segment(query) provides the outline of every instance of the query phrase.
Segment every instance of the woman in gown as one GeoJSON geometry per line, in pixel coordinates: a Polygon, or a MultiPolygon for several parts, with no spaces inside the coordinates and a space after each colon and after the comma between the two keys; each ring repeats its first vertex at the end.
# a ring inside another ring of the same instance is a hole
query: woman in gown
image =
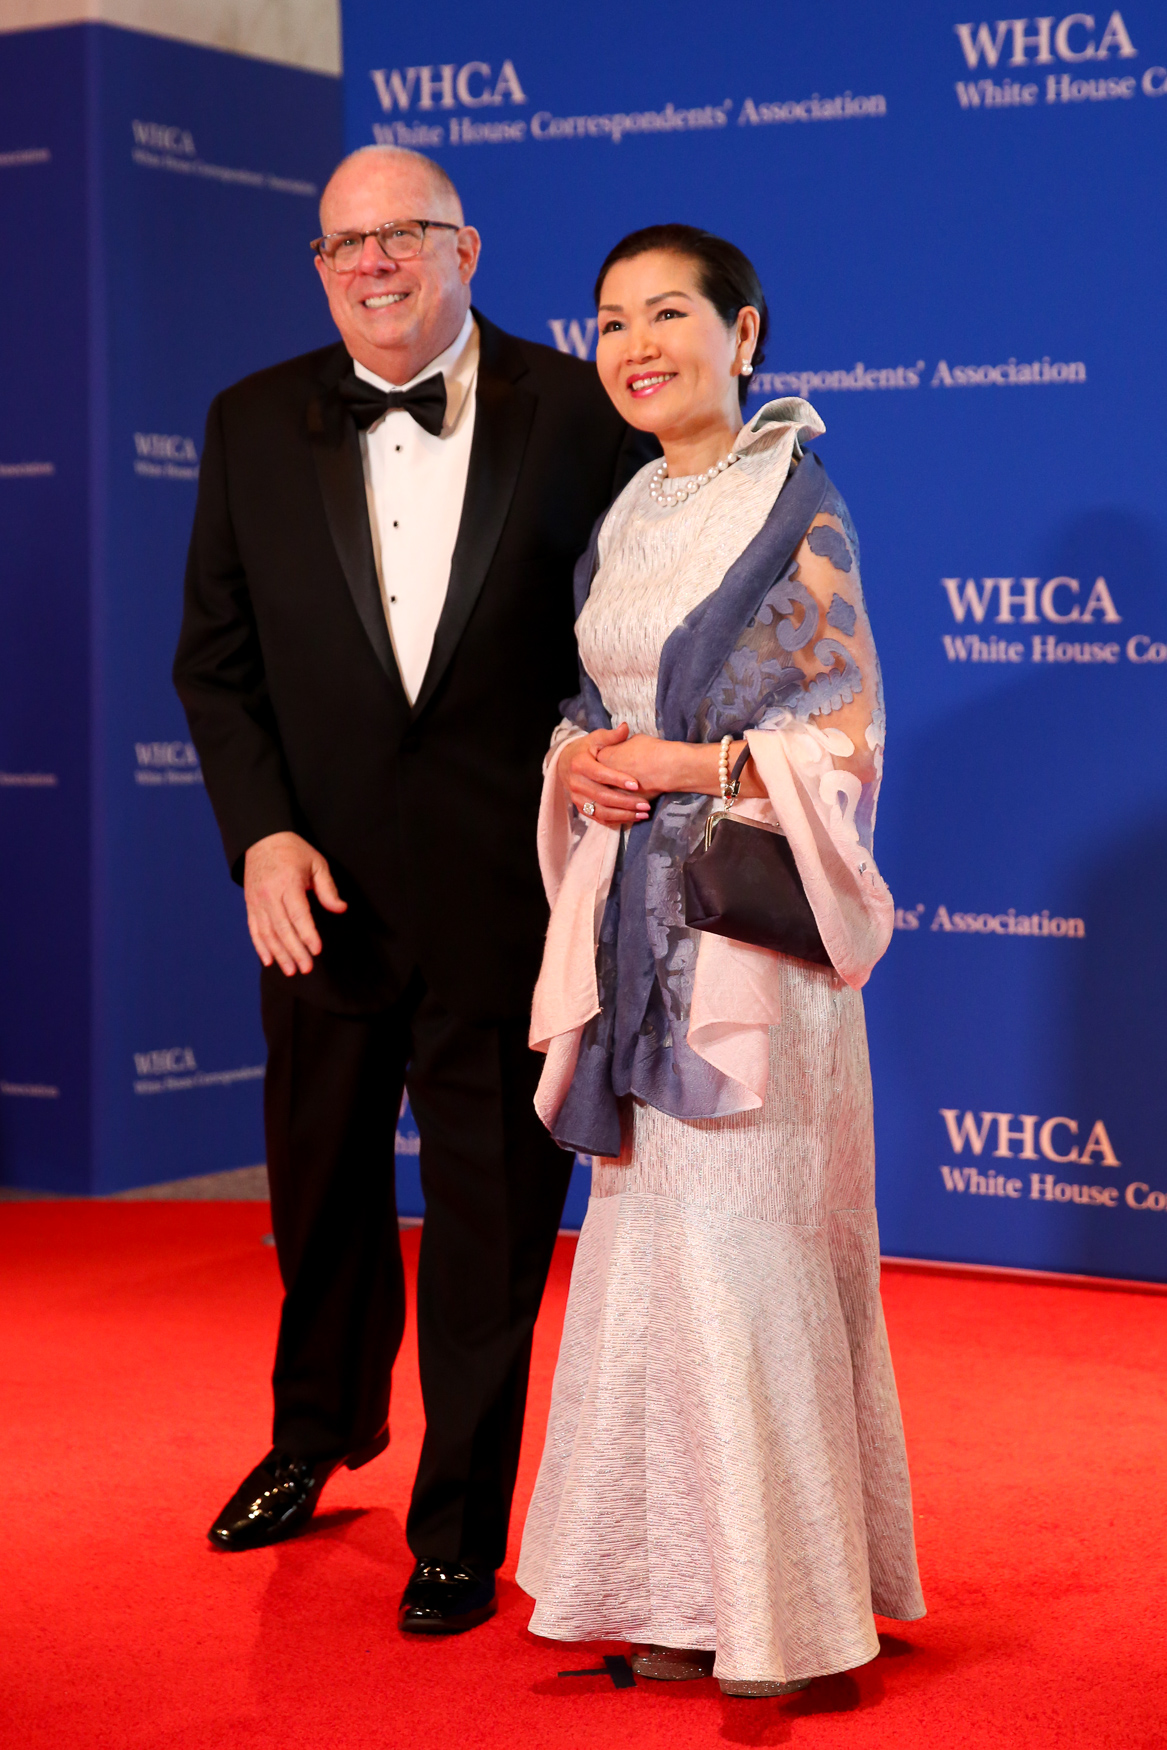
{"type": "Polygon", "coordinates": [[[540,825],[540,854],[553,913],[533,1011],[532,1043],[548,1053],[537,1105],[559,1141],[594,1155],[592,1195],[578,1245],[543,1457],[524,1532],[517,1580],[536,1600],[531,1632],[560,1640],[625,1639],[642,1645],[632,1663],[646,1677],[716,1676],[727,1694],[777,1694],[870,1660],[880,1650],[872,1613],[908,1620],[922,1616],[902,1427],[880,1301],[870,1078],[861,987],[889,941],[894,907],[870,852],[884,740],[881,681],[860,585],[855,530],[820,461],[799,444],[825,429],[806,401],[773,401],[742,426],[746,384],[766,339],[766,306],[752,265],[734,246],[684,225],[637,232],[613,249],[597,281],[599,374],[620,413],[660,439],[665,461],[645,467],[610,509],[576,575],[581,687],[551,745],[540,825]],[[737,815],[786,835],[832,964],[824,967],[685,927],[680,871],[721,791],[727,743],[730,764],[747,750],[737,815]]]}

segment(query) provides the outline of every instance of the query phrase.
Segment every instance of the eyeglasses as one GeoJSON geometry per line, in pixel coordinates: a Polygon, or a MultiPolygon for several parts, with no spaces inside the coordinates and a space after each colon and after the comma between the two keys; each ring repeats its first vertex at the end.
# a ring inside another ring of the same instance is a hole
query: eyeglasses
{"type": "Polygon", "coordinates": [[[425,246],[428,229],[460,230],[460,226],[446,222],[408,219],[396,219],[384,223],[372,231],[349,230],[330,233],[312,241],[311,248],[334,272],[352,271],[358,267],[366,238],[375,237],[384,256],[395,261],[404,261],[420,256],[425,246]]]}

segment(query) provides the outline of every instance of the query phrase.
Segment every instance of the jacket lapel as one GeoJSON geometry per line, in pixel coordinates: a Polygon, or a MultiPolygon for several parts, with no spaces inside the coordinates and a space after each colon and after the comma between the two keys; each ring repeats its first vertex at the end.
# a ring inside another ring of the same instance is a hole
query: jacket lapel
{"type": "Polygon", "coordinates": [[[353,420],[347,418],[335,388],[351,364],[344,346],[336,347],[321,373],[319,393],[308,402],[307,420],[313,455],[329,528],[356,610],[382,669],[405,698],[384,614],[373,549],[359,440],[353,420]]]}
{"type": "Polygon", "coordinates": [[[537,401],[534,391],[521,381],[527,373],[526,361],[507,336],[475,311],[480,337],[474,432],[459,531],[452,558],[448,589],[426,673],[412,713],[415,719],[431,700],[466,628],[484,584],[516,487],[537,401]]]}

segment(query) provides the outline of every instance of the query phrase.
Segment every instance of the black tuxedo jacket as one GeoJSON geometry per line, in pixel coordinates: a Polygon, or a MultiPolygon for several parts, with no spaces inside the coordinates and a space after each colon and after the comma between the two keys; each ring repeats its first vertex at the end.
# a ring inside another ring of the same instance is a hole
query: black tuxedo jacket
{"type": "Polygon", "coordinates": [[[591,364],[504,333],[476,313],[481,339],[476,416],[464,503],[446,599],[421,693],[412,709],[400,682],[380,599],[357,433],[336,389],[352,362],[340,343],[255,374],[217,396],[209,412],[174,675],[235,879],[248,846],[274,831],[296,830],[326,856],[349,911],[339,918],[314,907],[325,948],[312,973],[294,980],[304,998],[345,1012],[372,1012],[392,1001],[415,966],[450,1009],[473,1020],[526,1014],[541,952],[547,915],[534,844],[542,765],[560,699],[577,691],[571,576],[595,519],[655,448],[614,413],[591,364]]]}

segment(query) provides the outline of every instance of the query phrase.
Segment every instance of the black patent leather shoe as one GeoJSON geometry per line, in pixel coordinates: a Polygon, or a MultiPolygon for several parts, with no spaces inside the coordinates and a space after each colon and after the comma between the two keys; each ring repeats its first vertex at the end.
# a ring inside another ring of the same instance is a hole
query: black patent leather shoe
{"type": "Polygon", "coordinates": [[[480,1573],[459,1561],[430,1561],[422,1559],[418,1561],[403,1594],[399,1609],[398,1626],[405,1633],[435,1635],[460,1633],[475,1627],[495,1614],[497,1607],[494,1571],[480,1573]]]}
{"type": "Polygon", "coordinates": [[[356,1470],[386,1449],[389,1439],[387,1427],[368,1445],[342,1459],[312,1463],[273,1449],[239,1486],[210,1529],[207,1536],[215,1547],[233,1552],[260,1548],[291,1537],[303,1530],[313,1515],[325,1482],[340,1467],[356,1470]]]}

